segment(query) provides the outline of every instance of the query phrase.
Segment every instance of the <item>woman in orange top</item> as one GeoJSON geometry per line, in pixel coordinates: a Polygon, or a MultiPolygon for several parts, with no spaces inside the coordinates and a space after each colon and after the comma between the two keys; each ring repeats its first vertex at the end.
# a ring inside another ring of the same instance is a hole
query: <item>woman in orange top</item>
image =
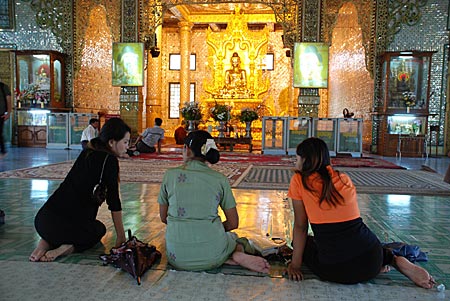
{"type": "Polygon", "coordinates": [[[295,218],[293,236],[293,255],[287,271],[290,279],[298,281],[304,279],[300,268],[303,262],[317,275],[323,280],[347,284],[352,284],[368,280],[375,277],[381,272],[389,272],[389,265],[393,266],[419,286],[425,288],[433,288],[435,281],[426,270],[412,263],[403,257],[393,255],[392,251],[383,247],[374,233],[365,225],[360,216],[355,186],[347,175],[334,170],[330,164],[329,150],[324,141],[318,138],[308,138],[297,146],[296,172],[291,180],[288,195],[292,200],[295,218]],[[309,220],[315,237],[307,235],[308,225],[309,220]]]}

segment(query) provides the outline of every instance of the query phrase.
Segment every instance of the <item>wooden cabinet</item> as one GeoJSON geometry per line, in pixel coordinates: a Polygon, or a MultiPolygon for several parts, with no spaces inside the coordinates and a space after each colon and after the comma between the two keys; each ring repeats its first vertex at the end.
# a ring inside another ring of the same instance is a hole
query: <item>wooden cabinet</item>
{"type": "Polygon", "coordinates": [[[47,132],[45,126],[18,126],[18,146],[35,147],[46,147],[47,132]]]}
{"type": "Polygon", "coordinates": [[[22,109],[17,111],[17,120],[18,144],[19,146],[38,147],[46,147],[47,139],[47,115],[51,112],[48,110],[33,109],[27,110],[22,109]]]}
{"type": "Polygon", "coordinates": [[[64,108],[65,104],[64,91],[65,91],[64,82],[65,78],[64,73],[65,68],[64,55],[56,51],[38,50],[28,50],[26,51],[14,51],[16,64],[16,85],[15,89],[17,102],[16,104],[17,108],[64,108]]]}
{"type": "Polygon", "coordinates": [[[424,155],[424,146],[429,112],[431,59],[434,52],[408,51],[400,52],[386,52],[380,57],[382,66],[382,74],[379,94],[383,103],[376,110],[375,114],[379,116],[380,124],[378,128],[378,153],[385,156],[393,156],[398,155],[414,157],[424,155]]]}

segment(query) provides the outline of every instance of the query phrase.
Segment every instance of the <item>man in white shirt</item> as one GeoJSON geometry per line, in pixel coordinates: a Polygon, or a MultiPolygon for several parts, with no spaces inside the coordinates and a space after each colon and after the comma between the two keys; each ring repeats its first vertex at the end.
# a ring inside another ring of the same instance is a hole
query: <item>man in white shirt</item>
{"type": "Polygon", "coordinates": [[[135,144],[136,150],[142,153],[154,153],[158,149],[158,153],[161,153],[161,146],[165,131],[161,128],[162,122],[162,118],[155,118],[155,126],[151,128],[147,128],[137,139],[135,144]],[[158,145],[156,149],[155,145],[158,145]]]}
{"type": "Polygon", "coordinates": [[[89,125],[83,130],[81,138],[81,143],[83,150],[87,148],[87,145],[90,140],[98,136],[99,120],[96,118],[91,118],[89,122],[89,125]]]}

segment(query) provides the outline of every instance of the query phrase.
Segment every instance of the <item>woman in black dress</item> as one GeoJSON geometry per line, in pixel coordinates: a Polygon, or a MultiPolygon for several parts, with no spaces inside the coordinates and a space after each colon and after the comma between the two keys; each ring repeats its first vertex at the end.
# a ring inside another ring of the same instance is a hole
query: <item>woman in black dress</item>
{"type": "Polygon", "coordinates": [[[117,158],[125,154],[129,146],[131,128],[118,118],[113,118],[108,120],[102,128],[98,137],[91,140],[87,149],[82,151],[64,180],[39,211],[35,218],[35,227],[41,238],[36,248],[29,257],[30,261],[52,261],[60,256],[83,251],[92,247],[99,242],[106,232],[106,226],[96,218],[99,206],[92,196],[94,187],[99,183],[101,173],[104,165],[102,181],[107,187],[106,201],[112,217],[116,233],[116,247],[126,241],[122,219],[121,203],[119,193],[119,163],[117,158]]]}

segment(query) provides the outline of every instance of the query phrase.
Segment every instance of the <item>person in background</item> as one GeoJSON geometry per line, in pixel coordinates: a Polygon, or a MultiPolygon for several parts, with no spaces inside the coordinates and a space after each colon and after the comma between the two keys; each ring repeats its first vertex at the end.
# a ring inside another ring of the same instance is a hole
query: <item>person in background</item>
{"type": "Polygon", "coordinates": [[[187,135],[186,124],[185,120],[183,120],[180,126],[175,130],[174,135],[175,140],[177,145],[184,145],[184,139],[185,139],[187,135]]]}
{"type": "Polygon", "coordinates": [[[98,132],[100,121],[99,123],[99,119],[95,118],[91,118],[89,121],[89,125],[83,130],[81,138],[81,145],[83,150],[87,148],[89,141],[98,136],[98,132]]]}
{"type": "Polygon", "coordinates": [[[65,179],[38,212],[35,218],[35,227],[41,238],[37,246],[28,259],[33,262],[42,261],[52,261],[61,256],[76,252],[80,252],[90,248],[97,244],[106,233],[106,226],[96,218],[100,206],[93,196],[94,187],[99,183],[102,173],[102,182],[106,187],[106,203],[110,211],[116,234],[116,248],[126,241],[122,218],[122,210],[119,192],[119,163],[117,158],[126,153],[129,144],[131,128],[120,118],[110,118],[103,126],[98,137],[91,140],[87,148],[81,152],[65,179]]]}
{"type": "Polygon", "coordinates": [[[166,232],[166,250],[169,263],[177,269],[196,271],[214,269],[224,264],[239,265],[257,272],[268,273],[270,269],[269,263],[263,258],[244,253],[245,243],[239,241],[236,235],[230,231],[238,228],[239,222],[235,199],[231,190],[228,178],[222,174],[210,168],[205,161],[214,164],[220,160],[220,154],[211,135],[207,131],[198,130],[189,133],[185,141],[183,152],[184,165],[166,171],[160,190],[158,199],[161,221],[167,225],[166,232]],[[222,222],[218,212],[218,206],[223,210],[226,220],[222,222]]]}
{"type": "Polygon", "coordinates": [[[11,105],[12,107],[11,98],[11,92],[8,86],[2,82],[0,80],[0,159],[4,158],[6,156],[7,152],[5,145],[4,136],[3,130],[5,121],[9,119],[11,112],[11,105]]]}
{"type": "Polygon", "coordinates": [[[161,128],[162,122],[162,118],[155,118],[154,123],[155,121],[155,126],[151,128],[147,128],[137,139],[135,143],[135,149],[141,153],[153,153],[157,150],[159,155],[161,152],[161,146],[165,131],[161,128]],[[155,144],[157,147],[156,149],[155,144]]]}
{"type": "Polygon", "coordinates": [[[312,137],[305,140],[298,145],[296,151],[297,158],[295,173],[291,179],[288,195],[292,200],[294,210],[293,251],[292,260],[288,267],[287,272],[290,279],[298,281],[304,279],[301,270],[302,263],[306,264],[311,270],[323,280],[346,284],[353,284],[369,280],[377,276],[381,272],[388,272],[390,264],[414,282],[418,286],[429,289],[435,285],[435,281],[425,269],[410,262],[404,257],[394,255],[391,249],[383,247],[379,240],[364,223],[361,218],[357,200],[356,188],[348,176],[333,169],[330,163],[329,149],[322,139],[312,137]],[[309,220],[314,236],[307,236],[309,220]]]}

